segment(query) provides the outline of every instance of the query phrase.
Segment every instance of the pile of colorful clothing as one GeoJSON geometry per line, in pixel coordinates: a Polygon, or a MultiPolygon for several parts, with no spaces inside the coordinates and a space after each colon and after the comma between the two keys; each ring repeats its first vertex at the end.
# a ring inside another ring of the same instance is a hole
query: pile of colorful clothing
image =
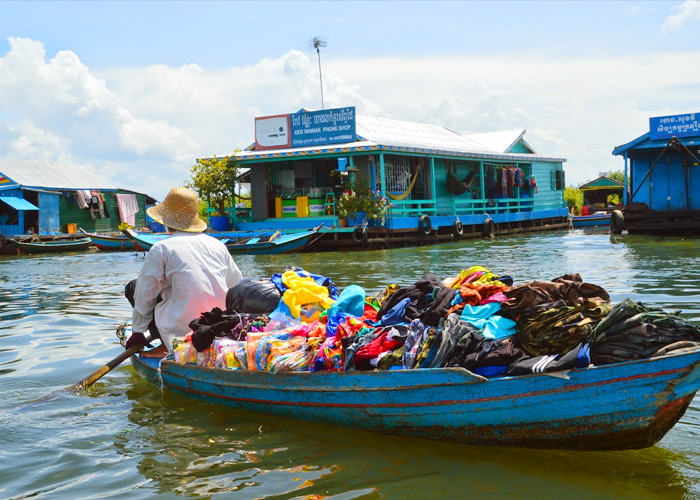
{"type": "Polygon", "coordinates": [[[266,279],[246,280],[229,291],[226,312],[216,308],[191,322],[192,332],[172,345],[173,358],[181,364],[190,363],[217,368],[269,371],[342,371],[461,367],[486,377],[554,372],[658,356],[678,349],[700,349],[700,328],[680,317],[678,312],[670,313],[627,300],[613,308],[609,295],[602,287],[583,281],[579,274],[570,274],[548,281],[533,281],[516,286],[512,277],[498,275],[478,265],[442,280],[430,272],[411,286],[387,285],[383,291],[369,297],[361,287],[352,284],[340,292],[331,279],[294,268],[266,279]]]}

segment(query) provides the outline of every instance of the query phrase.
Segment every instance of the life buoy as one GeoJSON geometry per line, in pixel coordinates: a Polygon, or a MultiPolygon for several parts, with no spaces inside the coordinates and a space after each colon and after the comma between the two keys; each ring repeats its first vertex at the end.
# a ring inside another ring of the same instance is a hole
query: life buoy
{"type": "Polygon", "coordinates": [[[456,220],[454,224],[454,233],[455,235],[460,236],[463,234],[463,225],[460,220],[456,220]]]}
{"type": "Polygon", "coordinates": [[[421,215],[419,221],[418,227],[419,233],[426,236],[430,234],[432,230],[432,226],[430,218],[426,215],[421,215]]]}
{"type": "Polygon", "coordinates": [[[611,215],[610,226],[610,232],[617,235],[621,234],[625,227],[624,217],[623,213],[619,210],[614,210],[611,215]]]}
{"type": "Polygon", "coordinates": [[[357,243],[365,243],[367,240],[367,233],[364,227],[358,227],[356,228],[355,228],[352,234],[353,240],[357,243]]]}
{"type": "Polygon", "coordinates": [[[495,233],[495,224],[491,218],[487,217],[483,224],[482,231],[482,232],[485,237],[493,237],[495,233]]]}

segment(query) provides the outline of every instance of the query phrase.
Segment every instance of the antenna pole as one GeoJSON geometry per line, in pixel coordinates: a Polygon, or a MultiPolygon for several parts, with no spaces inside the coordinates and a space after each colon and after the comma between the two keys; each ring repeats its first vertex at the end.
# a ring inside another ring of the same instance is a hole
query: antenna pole
{"type": "Polygon", "coordinates": [[[320,51],[320,47],[326,47],[327,45],[324,37],[320,36],[317,36],[308,41],[308,47],[316,49],[318,57],[319,72],[319,76],[321,93],[321,99],[322,109],[325,109],[323,90],[322,73],[321,66],[320,51]]]}
{"type": "Polygon", "coordinates": [[[321,93],[322,109],[325,109],[324,105],[323,90],[322,75],[321,68],[320,51],[319,47],[316,47],[317,52],[318,56],[319,67],[319,71],[320,87],[321,93]]]}

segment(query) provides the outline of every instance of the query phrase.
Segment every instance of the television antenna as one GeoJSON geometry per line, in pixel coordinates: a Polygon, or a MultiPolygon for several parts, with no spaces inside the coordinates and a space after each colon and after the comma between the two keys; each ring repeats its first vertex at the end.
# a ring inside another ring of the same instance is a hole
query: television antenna
{"type": "Polygon", "coordinates": [[[309,48],[317,50],[319,69],[319,74],[321,94],[322,109],[325,109],[324,104],[323,92],[322,75],[321,69],[320,48],[327,46],[326,40],[324,36],[316,36],[309,40],[307,44],[309,48]]]}

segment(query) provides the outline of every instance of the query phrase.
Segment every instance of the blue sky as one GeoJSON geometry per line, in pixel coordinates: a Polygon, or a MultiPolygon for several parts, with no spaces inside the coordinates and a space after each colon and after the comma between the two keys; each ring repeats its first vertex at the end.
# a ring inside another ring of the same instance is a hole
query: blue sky
{"type": "Polygon", "coordinates": [[[611,149],[646,132],[649,116],[700,111],[700,29],[700,1],[691,1],[647,2],[155,2],[2,2],[0,25],[0,157],[52,161],[69,160],[89,166],[115,184],[162,197],[174,183],[184,182],[196,157],[229,153],[252,142],[254,117],[320,107],[317,58],[306,42],[317,34],[325,36],[328,46],[322,49],[325,107],[356,106],[359,114],[438,124],[465,133],[527,128],[526,139],[539,153],[567,158],[567,182],[575,185],[595,178],[600,171],[622,169],[622,161],[611,156],[611,149]]]}

